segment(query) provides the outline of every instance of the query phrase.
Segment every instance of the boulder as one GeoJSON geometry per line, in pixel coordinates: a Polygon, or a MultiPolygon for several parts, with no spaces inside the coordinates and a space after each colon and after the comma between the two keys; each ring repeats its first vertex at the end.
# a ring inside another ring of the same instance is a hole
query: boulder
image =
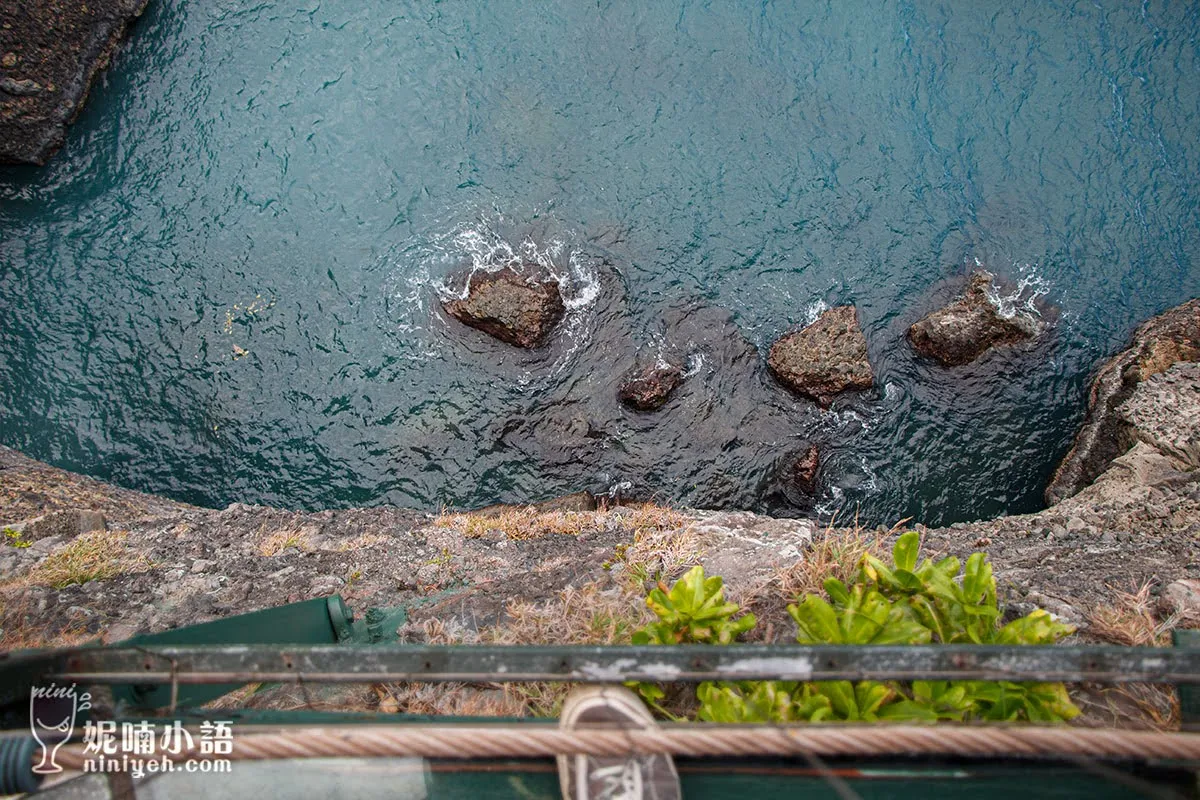
{"type": "Polygon", "coordinates": [[[801,330],[784,335],[771,346],[767,361],[769,369],[782,384],[798,394],[812,398],[823,407],[829,407],[834,396],[845,391],[868,389],[874,384],[874,377],[868,357],[866,340],[859,324],[854,306],[841,306],[826,311],[814,322],[801,330]]]}
{"type": "Polygon", "coordinates": [[[927,315],[909,328],[908,338],[915,351],[921,355],[935,360],[947,367],[964,365],[975,360],[988,350],[996,346],[1015,343],[1035,337],[1041,330],[1041,323],[1031,314],[1023,313],[1007,316],[1002,313],[994,301],[994,277],[990,272],[979,270],[972,275],[962,295],[949,305],[927,315]]]}
{"type": "Polygon", "coordinates": [[[622,403],[639,411],[653,411],[662,407],[669,398],[670,394],[679,386],[683,379],[682,370],[672,365],[663,366],[653,365],[642,369],[627,377],[618,390],[618,397],[622,403]]]}
{"type": "Polygon", "coordinates": [[[486,333],[504,342],[525,348],[534,348],[540,345],[564,316],[565,308],[557,281],[528,279],[511,269],[506,268],[495,272],[474,272],[468,282],[466,297],[445,302],[443,306],[446,313],[463,323],[486,333]]]}
{"type": "Polygon", "coordinates": [[[0,123],[0,163],[43,164],[64,143],[66,126],[78,117],[91,86],[121,45],[128,25],[141,14],[148,0],[89,0],[85,2],[65,2],[61,0],[25,0],[0,4],[0,123]]]}
{"type": "MultiPolygon", "coordinates": [[[[1115,459],[1125,453],[1139,438],[1148,441],[1163,438],[1164,434],[1147,431],[1142,435],[1131,429],[1130,418],[1146,420],[1148,411],[1135,402],[1122,414],[1121,407],[1132,398],[1141,383],[1152,376],[1166,372],[1177,363],[1200,361],[1200,299],[1194,299],[1149,320],[1136,330],[1128,347],[1101,367],[1091,385],[1086,419],[1070,450],[1057,469],[1046,491],[1046,501],[1051,505],[1076,494],[1097,479],[1115,459]]],[[[1174,394],[1183,389],[1166,383],[1154,390],[1174,394]]]]}
{"type": "Polygon", "coordinates": [[[1176,615],[1189,623],[1193,623],[1200,618],[1200,581],[1193,579],[1186,578],[1177,580],[1171,583],[1164,589],[1160,598],[1160,610],[1165,616],[1176,615]]]}

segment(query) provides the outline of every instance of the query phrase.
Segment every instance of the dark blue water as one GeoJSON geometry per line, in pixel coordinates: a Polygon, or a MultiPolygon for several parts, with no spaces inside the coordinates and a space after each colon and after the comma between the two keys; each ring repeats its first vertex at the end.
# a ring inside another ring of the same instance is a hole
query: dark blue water
{"type": "Polygon", "coordinates": [[[1080,421],[1089,371],[1146,317],[1200,293],[1200,6],[1194,3],[736,3],[198,2],[155,0],[49,167],[0,169],[0,442],[73,470],[206,505],[240,501],[307,507],[391,502],[428,508],[531,499],[623,484],[670,502],[803,513],[806,504],[775,478],[790,453],[816,440],[826,451],[819,513],[857,509],[871,522],[914,516],[935,523],[1031,509],[1080,421]],[[952,373],[915,362],[903,339],[904,328],[949,293],[976,260],[1059,309],[1044,340],[952,373]],[[438,311],[439,284],[456,267],[510,249],[539,259],[563,277],[571,315],[545,354],[525,354],[449,322],[438,311]],[[879,389],[822,412],[773,385],[760,355],[779,333],[840,302],[859,306],[879,389]],[[637,362],[663,354],[686,362],[693,374],[667,410],[651,417],[622,411],[613,396],[616,379],[637,362]]]}

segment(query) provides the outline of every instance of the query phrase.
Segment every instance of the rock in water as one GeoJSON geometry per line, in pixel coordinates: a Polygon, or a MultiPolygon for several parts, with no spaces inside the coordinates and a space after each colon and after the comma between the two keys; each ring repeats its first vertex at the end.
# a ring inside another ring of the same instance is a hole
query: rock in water
{"type": "Polygon", "coordinates": [[[994,283],[994,275],[983,270],[973,273],[963,294],[951,304],[926,316],[909,328],[908,337],[914,349],[921,355],[935,360],[947,367],[964,365],[973,361],[993,346],[1009,344],[1032,338],[1040,333],[1041,325],[1031,314],[1019,314],[1009,317],[1002,314],[988,294],[994,283]]]}
{"type": "MultiPolygon", "coordinates": [[[[1200,361],[1200,299],[1194,299],[1147,321],[1137,329],[1128,348],[1105,363],[1098,372],[1090,388],[1086,419],[1071,449],[1058,468],[1046,492],[1047,503],[1052,505],[1079,492],[1103,473],[1114,459],[1126,452],[1136,439],[1148,440],[1155,437],[1153,424],[1145,423],[1147,429],[1137,423],[1145,415],[1134,402],[1123,413],[1122,408],[1136,393],[1140,384],[1155,375],[1166,373],[1177,363],[1200,361]]],[[[1156,389],[1165,393],[1172,387],[1165,382],[1156,389]]],[[[1189,402],[1179,409],[1182,415],[1192,406],[1189,402]]],[[[1173,391],[1182,391],[1185,385],[1181,382],[1173,391]]],[[[1183,395],[1173,404],[1182,404],[1183,395]]]]}
{"type": "Polygon", "coordinates": [[[820,449],[814,444],[809,446],[805,452],[795,459],[791,468],[791,478],[794,485],[806,494],[812,495],[816,493],[820,461],[819,463],[820,449]]]}
{"type": "Polygon", "coordinates": [[[665,366],[651,366],[643,369],[629,377],[619,388],[618,397],[623,403],[639,411],[653,411],[662,407],[683,379],[682,370],[672,365],[665,366]]]}
{"type": "Polygon", "coordinates": [[[466,297],[442,303],[446,313],[463,323],[489,334],[502,341],[524,348],[535,348],[541,344],[566,313],[557,281],[551,280],[540,281],[528,279],[507,268],[496,272],[476,272],[470,278],[466,297]]]}
{"type": "Polygon", "coordinates": [[[848,390],[869,389],[874,383],[873,373],[868,359],[867,344],[858,321],[855,306],[841,306],[826,311],[815,322],[799,331],[787,334],[772,344],[768,358],[768,366],[777,379],[791,390],[814,399],[823,407],[828,407],[835,395],[848,390]]]}

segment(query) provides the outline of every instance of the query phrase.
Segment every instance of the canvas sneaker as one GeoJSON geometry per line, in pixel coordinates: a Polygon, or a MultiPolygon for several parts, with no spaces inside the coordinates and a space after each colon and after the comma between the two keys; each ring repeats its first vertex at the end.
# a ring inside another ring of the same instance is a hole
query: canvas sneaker
{"type": "MultiPolygon", "coordinates": [[[[642,754],[629,757],[599,757],[584,755],[559,755],[558,762],[561,789],[564,800],[679,800],[681,796],[678,774],[670,754],[642,754]]],[[[560,721],[560,727],[567,730],[584,727],[605,727],[621,729],[655,727],[655,721],[642,702],[630,690],[618,686],[583,687],[571,693],[565,702],[560,721]]]]}

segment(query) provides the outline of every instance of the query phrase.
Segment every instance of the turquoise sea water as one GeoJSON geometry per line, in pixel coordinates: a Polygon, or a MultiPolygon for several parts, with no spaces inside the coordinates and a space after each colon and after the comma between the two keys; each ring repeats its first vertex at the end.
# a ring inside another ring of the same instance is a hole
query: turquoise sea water
{"type": "Polygon", "coordinates": [[[1089,371],[1146,317],[1200,293],[1200,4],[1179,2],[518,3],[417,2],[303,3],[154,0],[48,168],[0,168],[0,442],[73,470],[206,505],[243,501],[299,507],[386,503],[431,507],[537,499],[581,488],[650,495],[677,503],[813,513],[776,475],[790,454],[816,440],[825,450],[818,514],[844,508],[876,523],[913,515],[932,524],[1030,510],[1081,419],[1089,371]],[[915,361],[902,337],[907,325],[942,299],[977,261],[1057,309],[1045,339],[952,373],[915,361]],[[527,254],[561,274],[572,311],[545,353],[522,353],[448,321],[438,311],[439,288],[450,271],[509,252],[527,254]],[[878,391],[839,402],[829,414],[788,395],[765,374],[762,353],[777,335],[840,302],[857,304],[878,379],[878,391]],[[687,363],[691,377],[662,414],[637,416],[616,405],[615,382],[626,369],[664,353],[687,363]]]}

